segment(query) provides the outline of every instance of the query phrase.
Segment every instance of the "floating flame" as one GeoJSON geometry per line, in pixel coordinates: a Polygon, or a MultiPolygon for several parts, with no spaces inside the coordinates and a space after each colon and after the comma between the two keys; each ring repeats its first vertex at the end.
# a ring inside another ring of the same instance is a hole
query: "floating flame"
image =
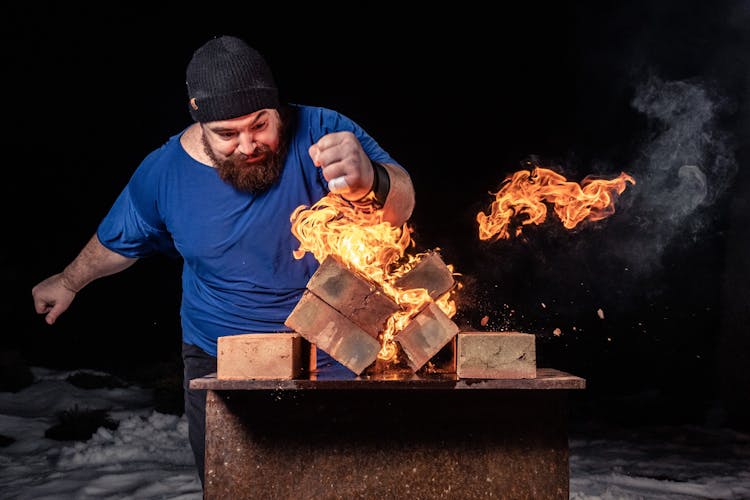
{"type": "MultiPolygon", "coordinates": [[[[381,350],[378,357],[384,360],[393,360],[397,350],[393,341],[395,334],[405,328],[411,318],[426,304],[433,301],[426,288],[402,289],[395,286],[394,282],[415,267],[424,254],[409,255],[407,249],[415,246],[411,236],[413,230],[405,223],[397,228],[382,219],[382,211],[352,205],[339,196],[330,193],[310,207],[303,205],[296,208],[290,217],[293,235],[300,241],[300,247],[292,253],[296,259],[302,258],[306,252],[312,253],[318,262],[322,263],[328,255],[335,255],[349,269],[362,275],[381,287],[382,291],[393,299],[402,308],[388,319],[385,329],[381,334],[381,350]]],[[[449,318],[456,314],[456,308],[451,291],[434,301],[449,318]]]]}
{"type": "Polygon", "coordinates": [[[544,202],[553,203],[555,212],[567,229],[571,229],[584,220],[594,221],[603,219],[614,213],[614,199],[625,190],[627,181],[635,185],[634,178],[623,172],[616,178],[611,180],[597,179],[589,175],[579,184],[575,182],[567,181],[565,177],[547,168],[534,166],[529,170],[518,171],[505,179],[500,190],[494,194],[495,198],[491,205],[489,214],[480,211],[476,217],[479,227],[479,238],[483,240],[509,238],[511,221],[522,215],[521,225],[515,228],[515,236],[520,235],[523,226],[531,223],[540,224],[546,219],[548,209],[544,202]]]}

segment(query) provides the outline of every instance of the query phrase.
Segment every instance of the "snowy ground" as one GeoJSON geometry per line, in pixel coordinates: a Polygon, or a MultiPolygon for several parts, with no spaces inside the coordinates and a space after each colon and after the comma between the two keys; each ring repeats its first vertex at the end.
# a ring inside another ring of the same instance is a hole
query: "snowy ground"
{"type": "MultiPolygon", "coordinates": [[[[33,368],[36,383],[18,392],[0,392],[0,497],[4,499],[62,500],[69,499],[199,500],[201,495],[187,440],[187,428],[185,418],[153,411],[151,391],[133,386],[91,389],[83,389],[67,381],[75,372],[33,368]],[[105,409],[111,420],[119,422],[117,426],[100,426],[87,441],[63,441],[45,437],[45,433],[59,422],[58,414],[70,410],[105,409]]],[[[578,500],[612,499],[750,499],[750,435],[726,429],[691,426],[623,429],[598,423],[572,429],[570,440],[570,498],[578,500]]],[[[107,376],[103,373],[87,372],[95,376],[107,376]]]]}
{"type": "Polygon", "coordinates": [[[570,499],[750,499],[750,435],[725,429],[690,426],[674,427],[644,427],[626,430],[606,428],[596,430],[597,437],[584,435],[579,431],[574,431],[570,438],[570,499]]]}

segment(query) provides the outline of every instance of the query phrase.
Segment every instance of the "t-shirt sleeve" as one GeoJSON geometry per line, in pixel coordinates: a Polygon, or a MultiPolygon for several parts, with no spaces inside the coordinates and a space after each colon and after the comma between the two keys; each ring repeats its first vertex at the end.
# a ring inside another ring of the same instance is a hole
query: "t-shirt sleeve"
{"type": "Polygon", "coordinates": [[[102,244],[109,249],[127,257],[139,258],[161,253],[173,256],[178,256],[173,240],[157,210],[158,177],[149,169],[147,164],[142,164],[119,195],[107,214],[98,226],[97,235],[102,244]]]}
{"type": "Polygon", "coordinates": [[[372,160],[381,163],[389,163],[401,166],[386,150],[381,147],[375,139],[371,136],[357,123],[352,119],[338,112],[327,109],[323,109],[321,123],[322,132],[321,136],[329,133],[341,131],[350,131],[355,134],[367,155],[372,160]]]}
{"type": "MultiPolygon", "coordinates": [[[[313,129],[313,134],[311,138],[313,144],[323,136],[329,133],[344,131],[349,131],[355,134],[363,148],[363,149],[370,159],[379,163],[386,163],[396,165],[403,168],[385,149],[380,146],[378,142],[357,123],[352,119],[336,111],[326,108],[318,108],[319,115],[317,120],[312,119],[313,129]]],[[[317,169],[320,182],[325,186],[324,190],[328,191],[328,186],[321,169],[317,169]]]]}

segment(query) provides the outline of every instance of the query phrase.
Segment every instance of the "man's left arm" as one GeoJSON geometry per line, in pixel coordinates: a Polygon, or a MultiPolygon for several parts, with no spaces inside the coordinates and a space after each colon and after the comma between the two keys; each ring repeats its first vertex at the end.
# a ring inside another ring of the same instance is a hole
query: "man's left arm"
{"type": "Polygon", "coordinates": [[[389,189],[383,205],[383,219],[389,222],[394,226],[400,226],[411,217],[415,203],[415,195],[413,185],[410,176],[402,167],[392,164],[381,164],[387,173],[389,180],[389,189]]]}
{"type": "Polygon", "coordinates": [[[383,209],[383,219],[395,226],[399,226],[408,220],[412,213],[415,202],[414,188],[408,173],[399,165],[378,163],[370,159],[357,138],[352,132],[344,131],[327,134],[309,148],[309,153],[315,165],[322,169],[324,178],[328,181],[329,190],[354,203],[374,203],[383,209]]]}

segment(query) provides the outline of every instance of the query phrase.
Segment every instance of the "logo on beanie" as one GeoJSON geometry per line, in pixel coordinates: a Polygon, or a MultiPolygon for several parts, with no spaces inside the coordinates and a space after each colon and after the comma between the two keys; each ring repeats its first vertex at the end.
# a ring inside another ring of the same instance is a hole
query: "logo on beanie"
{"type": "Polygon", "coordinates": [[[195,110],[198,110],[198,106],[196,100],[196,98],[192,98],[190,99],[190,103],[191,107],[195,110]]]}

